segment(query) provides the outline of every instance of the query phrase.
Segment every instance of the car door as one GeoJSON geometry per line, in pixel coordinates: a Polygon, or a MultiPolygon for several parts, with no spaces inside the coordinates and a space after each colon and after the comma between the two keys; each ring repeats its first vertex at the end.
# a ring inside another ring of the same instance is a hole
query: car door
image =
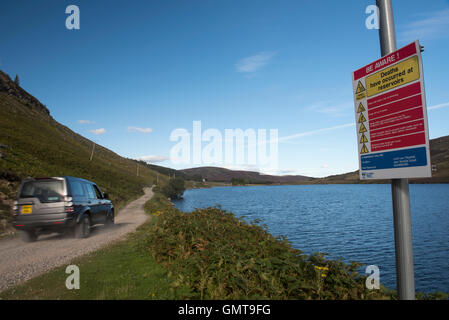
{"type": "Polygon", "coordinates": [[[99,221],[101,220],[102,223],[105,222],[106,218],[108,212],[107,199],[104,199],[103,195],[98,186],[94,184],[92,186],[96,194],[97,199],[99,202],[98,213],[99,221]]]}
{"type": "Polygon", "coordinates": [[[97,197],[95,190],[92,184],[90,183],[84,183],[87,192],[88,198],[88,205],[91,209],[91,220],[92,224],[100,223],[102,222],[102,218],[101,207],[102,205],[97,197]]]}
{"type": "Polygon", "coordinates": [[[70,178],[69,182],[71,193],[73,204],[77,209],[88,205],[88,196],[87,189],[84,187],[83,182],[76,179],[70,178]]]}

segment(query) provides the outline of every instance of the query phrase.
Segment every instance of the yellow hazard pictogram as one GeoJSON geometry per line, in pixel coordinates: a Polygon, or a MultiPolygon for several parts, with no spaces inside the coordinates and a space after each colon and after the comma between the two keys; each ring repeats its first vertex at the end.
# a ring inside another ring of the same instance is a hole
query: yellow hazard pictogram
{"type": "Polygon", "coordinates": [[[359,133],[363,133],[368,131],[367,130],[364,124],[362,123],[360,127],[359,133]]]}
{"type": "Polygon", "coordinates": [[[360,140],[361,145],[363,143],[367,143],[368,141],[368,140],[364,133],[363,132],[360,140]]]}
{"type": "Polygon", "coordinates": [[[366,122],[366,118],[364,117],[363,113],[361,113],[359,118],[358,123],[362,123],[366,122]]]}
{"type": "Polygon", "coordinates": [[[364,104],[360,103],[358,109],[357,113],[360,113],[366,111],[366,110],[363,105],[364,104]]]}
{"type": "Polygon", "coordinates": [[[364,92],[366,90],[361,81],[359,80],[356,91],[356,95],[357,94],[364,92]]]}
{"type": "Polygon", "coordinates": [[[369,153],[369,151],[365,144],[364,143],[360,153],[363,154],[369,153]]]}

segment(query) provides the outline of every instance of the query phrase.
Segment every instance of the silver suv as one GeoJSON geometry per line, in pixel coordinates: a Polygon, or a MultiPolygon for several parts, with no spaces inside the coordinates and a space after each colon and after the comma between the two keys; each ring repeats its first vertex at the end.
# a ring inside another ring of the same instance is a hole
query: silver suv
{"type": "Polygon", "coordinates": [[[16,229],[21,230],[23,240],[27,242],[35,241],[40,234],[62,232],[68,229],[72,230],[77,238],[83,238],[90,235],[90,226],[100,223],[110,225],[114,224],[114,208],[106,193],[103,194],[95,183],[84,179],[66,176],[67,177],[28,178],[23,181],[19,189],[17,200],[14,204],[14,214],[13,225],[16,229]]]}

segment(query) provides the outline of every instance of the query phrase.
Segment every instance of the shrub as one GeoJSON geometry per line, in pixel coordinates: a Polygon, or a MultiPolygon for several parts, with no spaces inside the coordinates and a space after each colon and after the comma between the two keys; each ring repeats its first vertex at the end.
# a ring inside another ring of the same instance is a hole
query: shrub
{"type": "Polygon", "coordinates": [[[184,298],[201,299],[356,299],[391,298],[392,294],[383,289],[370,291],[365,286],[366,277],[359,275],[356,270],[361,264],[353,263],[348,265],[341,261],[326,260],[323,255],[318,254],[309,256],[304,255],[301,251],[293,248],[285,238],[275,238],[256,221],[248,223],[229,212],[216,208],[198,209],[190,213],[184,213],[174,208],[165,206],[162,210],[158,210],[143,245],[145,249],[169,269],[169,274],[173,279],[172,288],[186,287],[192,289],[184,298]]]}
{"type": "Polygon", "coordinates": [[[170,179],[167,185],[166,185],[162,188],[162,192],[165,196],[170,198],[171,199],[178,199],[182,198],[182,196],[185,190],[185,182],[183,179],[179,178],[173,178],[175,179],[170,179]]]}

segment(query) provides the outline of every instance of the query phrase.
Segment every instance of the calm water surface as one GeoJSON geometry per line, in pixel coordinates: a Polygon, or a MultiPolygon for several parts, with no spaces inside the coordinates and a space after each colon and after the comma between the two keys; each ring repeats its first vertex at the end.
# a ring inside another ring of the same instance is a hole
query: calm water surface
{"type": "MultiPolygon", "coordinates": [[[[237,216],[244,216],[247,221],[262,219],[272,234],[286,236],[293,246],[309,254],[315,252],[327,252],[330,258],[342,258],[346,261],[355,260],[369,265],[374,264],[380,268],[380,282],[390,288],[396,289],[395,257],[391,194],[390,185],[315,185],[313,186],[266,186],[244,187],[218,187],[207,189],[187,190],[184,195],[184,199],[175,202],[176,207],[184,211],[191,211],[195,208],[199,208],[220,205],[225,209],[231,211],[237,216]]],[[[435,184],[433,185],[410,185],[416,290],[429,293],[436,290],[449,292],[449,206],[449,184],[435,184]]]]}

